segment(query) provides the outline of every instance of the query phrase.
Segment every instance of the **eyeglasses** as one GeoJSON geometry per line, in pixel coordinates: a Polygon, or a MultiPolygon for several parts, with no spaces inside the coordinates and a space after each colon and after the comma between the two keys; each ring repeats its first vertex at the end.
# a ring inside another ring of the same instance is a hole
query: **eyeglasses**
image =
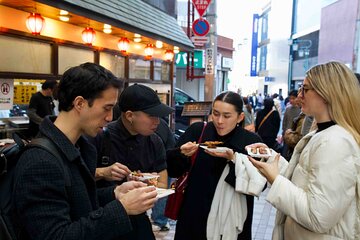
{"type": "Polygon", "coordinates": [[[310,90],[314,90],[314,88],[310,86],[306,85],[304,86],[303,84],[298,90],[298,94],[301,93],[301,96],[304,97],[305,93],[306,93],[310,90]]]}

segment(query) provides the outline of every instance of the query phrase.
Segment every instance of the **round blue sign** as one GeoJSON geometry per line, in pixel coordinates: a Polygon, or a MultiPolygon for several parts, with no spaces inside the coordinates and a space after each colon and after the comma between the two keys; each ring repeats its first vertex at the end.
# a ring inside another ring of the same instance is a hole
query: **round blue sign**
{"type": "Polygon", "coordinates": [[[208,33],[210,29],[210,25],[208,21],[205,19],[197,19],[193,22],[192,27],[193,31],[195,35],[200,36],[204,36],[208,33]]]}

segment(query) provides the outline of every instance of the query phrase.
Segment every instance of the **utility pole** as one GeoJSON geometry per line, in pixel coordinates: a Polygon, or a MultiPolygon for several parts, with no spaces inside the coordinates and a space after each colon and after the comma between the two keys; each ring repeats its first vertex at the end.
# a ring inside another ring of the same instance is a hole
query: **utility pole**
{"type": "Polygon", "coordinates": [[[216,74],[217,68],[216,70],[217,56],[217,41],[216,18],[217,20],[216,11],[216,0],[212,0],[207,11],[206,18],[210,24],[209,41],[206,45],[205,54],[205,60],[206,58],[205,67],[205,76],[204,97],[205,101],[211,101],[214,99],[216,92],[216,74]]]}

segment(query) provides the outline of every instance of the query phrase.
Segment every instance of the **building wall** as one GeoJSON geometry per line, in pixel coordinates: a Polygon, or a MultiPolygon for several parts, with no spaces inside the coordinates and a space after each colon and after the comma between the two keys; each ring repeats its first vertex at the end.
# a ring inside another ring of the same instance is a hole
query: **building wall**
{"type": "MultiPolygon", "coordinates": [[[[264,8],[264,12],[268,11],[268,29],[267,38],[261,42],[267,45],[266,64],[266,69],[259,72],[259,76],[268,77],[273,80],[270,82],[265,81],[265,85],[268,85],[268,94],[279,93],[281,89],[283,93],[287,91],[289,56],[289,47],[287,43],[291,33],[292,1],[272,0],[270,5],[267,3],[268,9],[264,8]]],[[[258,32],[263,31],[260,28],[258,32]]]]}
{"type": "Polygon", "coordinates": [[[222,56],[223,57],[229,58],[233,58],[233,50],[234,52],[233,43],[233,39],[218,35],[217,43],[218,45],[218,54],[219,52],[222,56]]]}
{"type": "Polygon", "coordinates": [[[319,63],[335,60],[340,61],[353,67],[355,41],[356,37],[356,29],[358,10],[359,0],[340,0],[322,9],[321,16],[321,21],[319,39],[319,55],[318,59],[319,63]]]}
{"type": "MultiPolygon", "coordinates": [[[[195,79],[191,81],[187,81],[186,78],[186,69],[184,68],[177,68],[176,71],[176,80],[175,87],[179,88],[186,92],[187,93],[195,99],[199,101],[203,101],[204,99],[204,78],[199,79],[195,79]]],[[[194,71],[194,75],[202,75],[204,74],[204,70],[202,69],[195,69],[194,71]]]]}

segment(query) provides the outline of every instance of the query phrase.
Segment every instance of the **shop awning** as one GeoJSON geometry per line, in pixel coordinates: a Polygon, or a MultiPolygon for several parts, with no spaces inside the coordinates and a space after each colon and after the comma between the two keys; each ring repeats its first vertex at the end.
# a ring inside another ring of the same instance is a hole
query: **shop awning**
{"type": "Polygon", "coordinates": [[[183,51],[193,50],[194,46],[183,30],[178,24],[175,18],[148,4],[140,0],[39,0],[37,1],[60,9],[64,9],[79,15],[101,22],[107,23],[124,30],[140,34],[153,39],[162,41],[172,45],[178,46],[183,51]]]}

